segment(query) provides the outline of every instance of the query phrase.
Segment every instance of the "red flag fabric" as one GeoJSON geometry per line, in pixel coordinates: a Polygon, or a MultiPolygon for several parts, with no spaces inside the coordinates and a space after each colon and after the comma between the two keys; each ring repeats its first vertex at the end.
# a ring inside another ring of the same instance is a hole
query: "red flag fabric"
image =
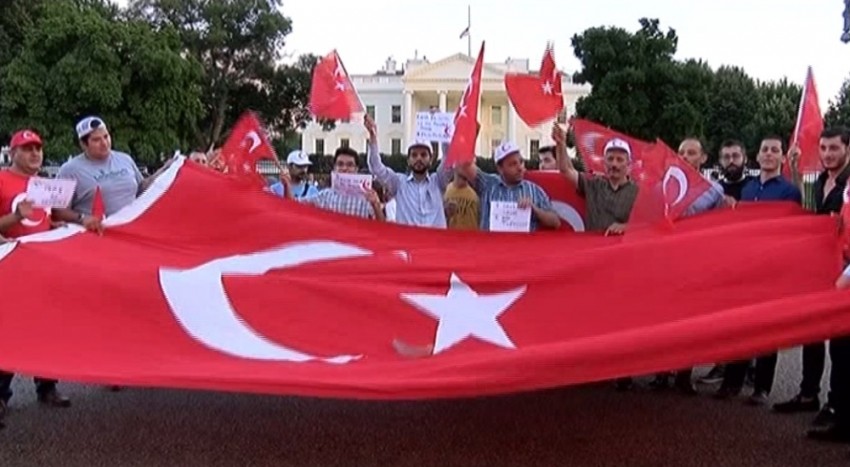
{"type": "Polygon", "coordinates": [[[571,124],[576,138],[576,142],[583,161],[590,172],[605,174],[604,157],[604,148],[607,142],[613,138],[619,138],[629,143],[632,153],[632,177],[638,179],[643,168],[643,153],[652,147],[653,143],[640,140],[616,131],[591,121],[580,119],[572,119],[571,124]]]}
{"type": "Polygon", "coordinates": [[[335,120],[350,119],[354,113],[363,112],[364,109],[358,94],[336,50],[334,50],[317,63],[313,71],[310,99],[308,105],[311,112],[315,117],[335,120]]]}
{"type": "Polygon", "coordinates": [[[506,74],[504,82],[508,96],[519,117],[530,127],[535,127],[547,121],[555,118],[564,107],[561,77],[556,67],[551,46],[547,46],[542,62],[539,74],[520,74],[512,73],[506,74]]]}
{"type": "Polygon", "coordinates": [[[524,178],[540,186],[550,198],[553,208],[562,220],[560,229],[566,231],[583,232],[585,228],[584,217],[586,213],[586,201],[578,195],[576,186],[569,181],[558,171],[545,171],[537,170],[526,172],[524,178]]]}
{"type": "Polygon", "coordinates": [[[733,359],[850,332],[849,295],[832,290],[841,266],[833,218],[812,215],[789,203],[759,203],[682,220],[673,234],[628,244],[620,238],[564,233],[519,234],[419,229],[339,215],[253,190],[219,173],[177,159],[137,201],[106,219],[103,237],[72,225],[0,246],[0,283],[16,293],[6,296],[0,312],[0,369],[90,383],[375,399],[413,399],[486,395],[561,386],[685,367],[701,362],[733,359]],[[398,355],[396,340],[435,348],[432,356],[410,359],[398,355]],[[766,276],[763,271],[787,271],[766,276]]]}
{"type": "Polygon", "coordinates": [[[104,218],[105,214],[105,207],[103,198],[101,190],[99,186],[97,186],[93,199],[92,210],[92,216],[98,218],[104,218]]]}
{"type": "Polygon", "coordinates": [[[224,164],[224,172],[232,176],[249,181],[260,186],[266,186],[263,178],[257,171],[257,162],[264,159],[277,162],[276,154],[266,135],[258,118],[254,113],[249,111],[244,113],[239,119],[221,149],[220,157],[224,164]]]}
{"type": "Polygon", "coordinates": [[[689,165],[661,140],[656,140],[655,144],[642,151],[643,169],[638,181],[639,187],[637,198],[629,222],[634,225],[649,224],[655,225],[668,223],[680,218],[691,205],[712,186],[699,172],[689,165]]]}
{"type": "MultiPolygon", "coordinates": [[[[820,136],[824,129],[824,121],[819,105],[818,95],[814,79],[812,68],[809,66],[801,98],[797,121],[791,139],[791,144],[799,145],[801,153],[798,165],[800,173],[809,173],[821,171],[822,167],[820,160],[820,136]]],[[[783,170],[784,175],[790,177],[790,168],[786,160],[783,170]]]]}
{"type": "Polygon", "coordinates": [[[480,50],[461,100],[454,116],[454,132],[447,150],[446,161],[450,166],[460,162],[469,162],[475,160],[475,145],[477,138],[478,123],[477,118],[480,101],[481,81],[485,43],[482,42],[480,50]]]}

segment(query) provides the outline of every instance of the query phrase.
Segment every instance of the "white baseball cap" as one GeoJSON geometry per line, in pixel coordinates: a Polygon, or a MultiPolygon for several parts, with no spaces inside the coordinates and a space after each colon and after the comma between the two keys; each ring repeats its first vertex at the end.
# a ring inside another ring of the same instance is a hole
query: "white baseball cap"
{"type": "Polygon", "coordinates": [[[495,162],[499,162],[506,157],[512,154],[520,152],[520,148],[514,143],[510,141],[506,141],[496,148],[495,152],[494,157],[495,162]]]}
{"type": "Polygon", "coordinates": [[[94,116],[88,116],[79,121],[76,126],[76,132],[79,140],[86,136],[90,134],[94,131],[99,128],[107,129],[105,122],[100,117],[94,116]]]}
{"type": "Polygon", "coordinates": [[[623,151],[627,154],[627,158],[631,161],[631,151],[630,147],[628,143],[622,139],[618,138],[613,138],[607,142],[604,148],[603,154],[607,154],[609,150],[618,150],[623,151]]]}
{"type": "Polygon", "coordinates": [[[430,151],[432,150],[432,146],[431,143],[423,140],[416,140],[410,144],[407,149],[408,154],[409,153],[411,149],[415,148],[416,147],[422,147],[426,148],[430,151]]]}
{"type": "Polygon", "coordinates": [[[308,166],[312,165],[308,155],[304,152],[300,150],[294,150],[288,154],[286,162],[289,166],[289,164],[299,166],[308,166]]]}

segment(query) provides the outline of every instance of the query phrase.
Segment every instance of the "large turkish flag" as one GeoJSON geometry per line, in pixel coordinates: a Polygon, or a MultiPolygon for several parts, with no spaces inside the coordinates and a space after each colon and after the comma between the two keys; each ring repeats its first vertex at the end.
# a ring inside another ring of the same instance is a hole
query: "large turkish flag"
{"type": "Polygon", "coordinates": [[[0,281],[5,292],[0,317],[0,368],[48,377],[96,383],[378,399],[445,397],[502,393],[593,381],[740,357],[850,331],[849,295],[831,290],[840,265],[834,218],[809,215],[792,205],[764,203],[682,220],[670,233],[629,242],[617,238],[559,232],[528,234],[438,231],[340,216],[263,193],[180,158],[133,204],[110,217],[103,237],[68,227],[0,246],[0,281]],[[433,346],[435,355],[416,359],[400,357],[392,344],[396,338],[416,346],[433,346]]]}

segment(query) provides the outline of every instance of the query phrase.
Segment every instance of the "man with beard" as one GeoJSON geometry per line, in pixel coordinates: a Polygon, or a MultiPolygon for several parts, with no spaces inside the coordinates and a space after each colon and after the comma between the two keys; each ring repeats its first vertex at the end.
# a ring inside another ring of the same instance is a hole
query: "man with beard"
{"type": "Polygon", "coordinates": [[[720,183],[726,196],[740,202],[742,189],[751,178],[746,175],[746,168],[747,156],[743,144],[737,140],[727,140],[722,143],[719,155],[719,164],[721,176],[720,183]]]}
{"type": "MultiPolygon", "coordinates": [[[[26,192],[30,178],[38,175],[43,163],[42,141],[38,134],[30,130],[22,130],[13,135],[10,146],[12,165],[8,170],[0,171],[0,234],[12,238],[44,232],[51,229],[51,213],[49,209],[35,207],[32,202],[26,199],[26,192]]],[[[69,399],[58,392],[56,388],[57,380],[36,377],[35,382],[38,401],[46,405],[57,407],[69,407],[71,404],[69,399]]],[[[5,416],[8,402],[12,395],[11,384],[15,374],[0,371],[0,421],[5,416]]],[[[15,310],[22,313],[27,310],[15,310]]],[[[34,275],[33,280],[38,280],[34,275]]]]}
{"type": "Polygon", "coordinates": [[[396,223],[423,227],[446,228],[447,225],[443,201],[443,195],[451,179],[452,171],[441,162],[435,174],[428,173],[432,163],[432,156],[431,144],[424,142],[415,142],[408,147],[407,157],[409,173],[397,173],[385,166],[380,157],[377,140],[377,126],[368,113],[364,118],[364,124],[369,134],[368,152],[367,159],[369,170],[378,182],[385,187],[386,196],[396,200],[396,223]]]}
{"type": "MultiPolygon", "coordinates": [[[[318,194],[318,189],[306,180],[307,172],[312,164],[307,154],[300,150],[296,150],[289,153],[287,157],[287,165],[289,178],[293,192],[292,194],[296,199],[314,196],[318,194]]],[[[269,187],[272,192],[281,197],[285,197],[283,182],[278,182],[269,187]]]]}
{"type": "MultiPolygon", "coordinates": [[[[781,413],[814,412],[820,410],[813,423],[818,428],[808,433],[810,438],[827,441],[850,442],[850,423],[847,402],[850,380],[850,340],[846,337],[835,338],[831,339],[829,348],[832,365],[830,376],[830,391],[823,409],[819,405],[820,383],[824,372],[826,347],[825,342],[811,344],[803,346],[803,379],[800,386],[800,392],[790,400],[773,406],[774,411],[781,413]]],[[[828,128],[822,132],[820,140],[820,157],[824,170],[818,177],[814,185],[815,214],[824,215],[835,215],[840,212],[843,206],[843,197],[850,173],[850,137],[847,130],[842,128],[828,128]]],[[[792,155],[792,165],[796,165],[796,158],[792,155]]]]}

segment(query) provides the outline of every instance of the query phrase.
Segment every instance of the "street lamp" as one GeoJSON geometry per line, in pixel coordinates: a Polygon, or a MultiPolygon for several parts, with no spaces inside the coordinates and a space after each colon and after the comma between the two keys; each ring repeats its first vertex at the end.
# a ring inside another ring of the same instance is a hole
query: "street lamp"
{"type": "Polygon", "coordinates": [[[845,8],[843,14],[844,22],[844,26],[843,33],[841,37],[841,41],[845,43],[850,43],[850,0],[844,0],[845,8]]]}

